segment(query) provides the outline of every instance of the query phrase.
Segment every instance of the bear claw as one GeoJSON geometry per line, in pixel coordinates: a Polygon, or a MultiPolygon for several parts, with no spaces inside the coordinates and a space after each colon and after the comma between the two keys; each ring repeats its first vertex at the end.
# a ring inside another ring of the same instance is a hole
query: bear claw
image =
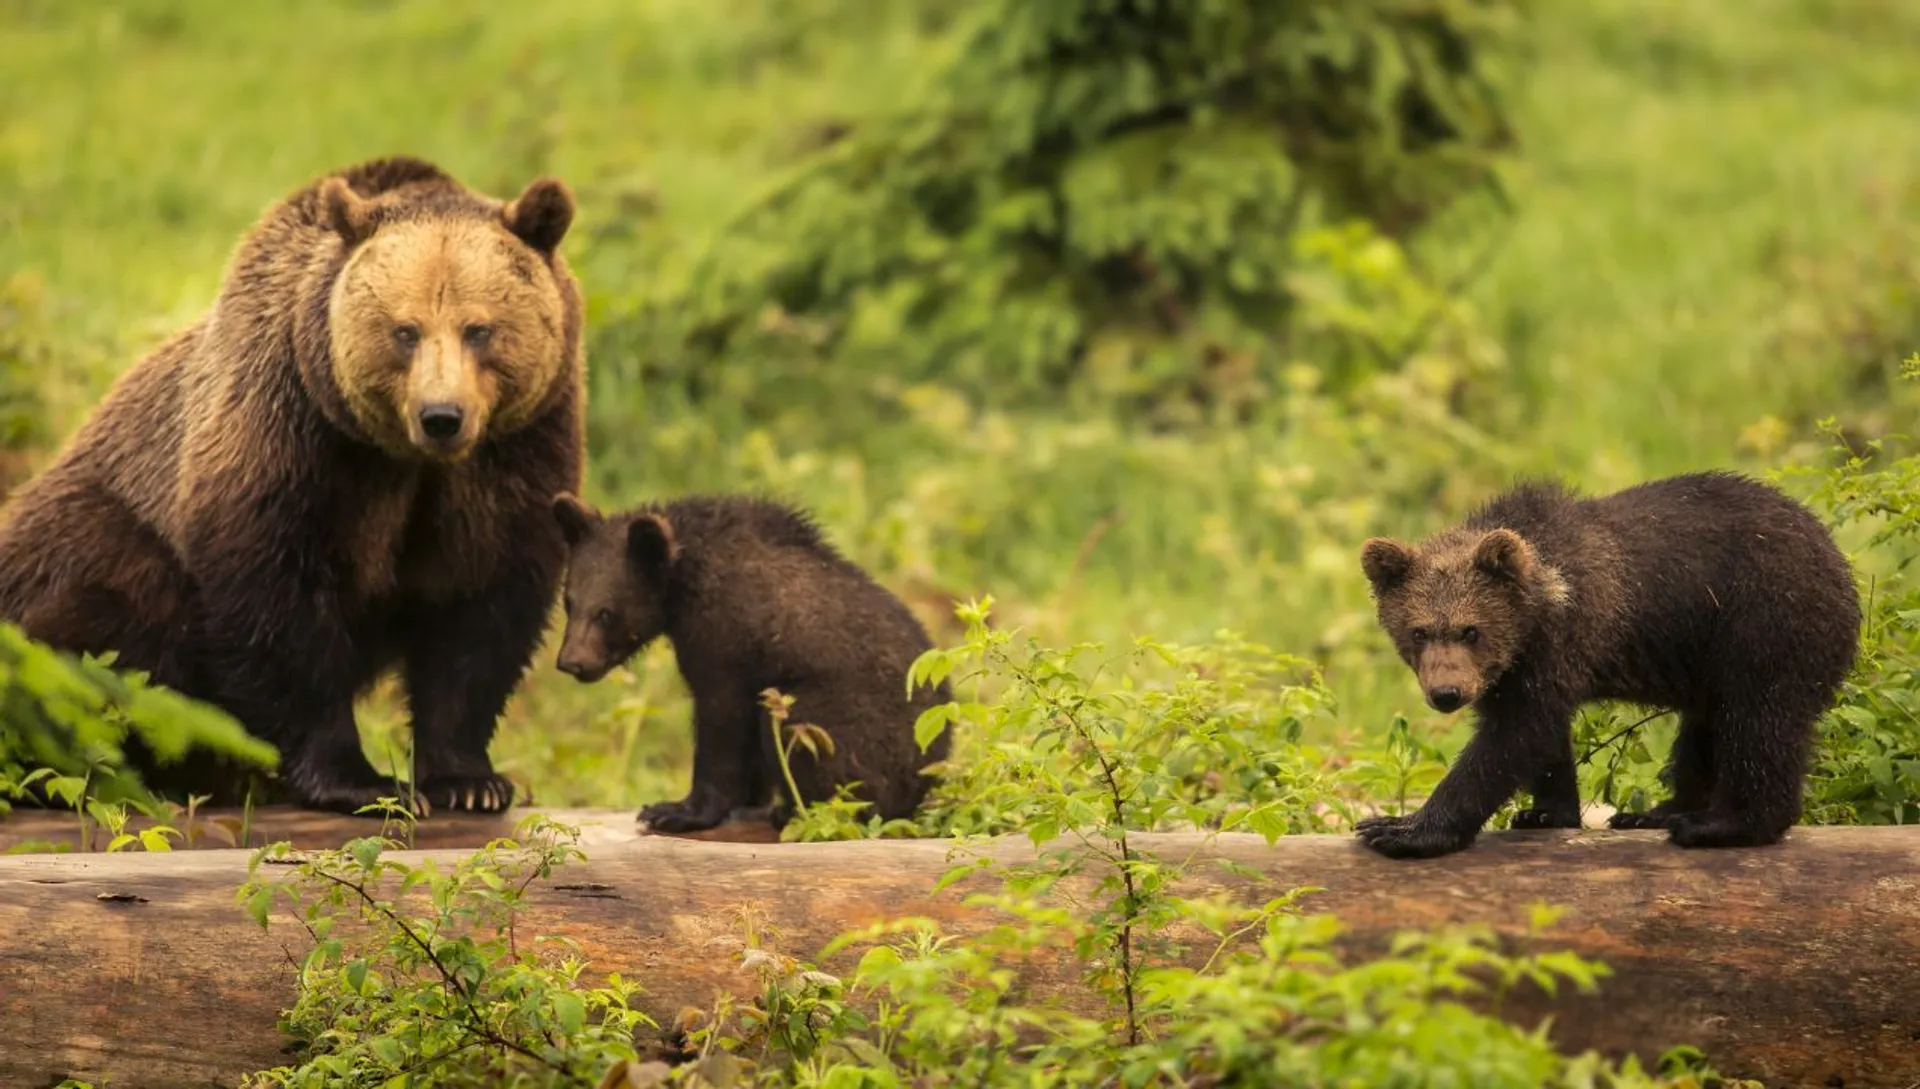
{"type": "Polygon", "coordinates": [[[511,807],[516,790],[509,780],[496,774],[435,776],[425,780],[417,791],[420,796],[445,810],[457,812],[498,813],[511,807]]]}
{"type": "Polygon", "coordinates": [[[1577,812],[1571,815],[1550,810],[1536,809],[1524,809],[1516,812],[1511,819],[1510,828],[1515,830],[1528,829],[1577,829],[1583,827],[1577,812]]]}

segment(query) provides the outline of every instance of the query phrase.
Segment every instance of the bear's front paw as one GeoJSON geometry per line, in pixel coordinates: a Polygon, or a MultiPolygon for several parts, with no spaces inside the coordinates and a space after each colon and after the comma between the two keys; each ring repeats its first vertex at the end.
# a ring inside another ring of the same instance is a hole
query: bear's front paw
{"type": "Polygon", "coordinates": [[[1542,809],[1524,809],[1516,812],[1511,819],[1510,828],[1515,830],[1530,829],[1580,829],[1582,825],[1579,813],[1542,809]]]}
{"type": "Polygon", "coordinates": [[[1461,835],[1420,821],[1417,814],[1410,817],[1372,818],[1356,828],[1361,841],[1369,848],[1387,857],[1397,859],[1434,857],[1458,851],[1470,845],[1475,837],[1472,833],[1461,835]]]}
{"type": "Polygon", "coordinates": [[[653,803],[643,807],[637,815],[652,831],[671,834],[701,831],[718,826],[727,819],[731,808],[724,804],[716,805],[703,804],[691,797],[677,801],[653,803]]]}
{"type": "Polygon", "coordinates": [[[1670,840],[1674,845],[1685,848],[1716,848],[1769,846],[1777,843],[1786,835],[1787,828],[1773,829],[1753,823],[1742,814],[1707,810],[1672,815],[1667,825],[1670,840]]]}
{"type": "Polygon", "coordinates": [[[510,781],[495,773],[436,775],[423,780],[416,793],[425,798],[434,806],[449,811],[485,813],[500,813],[510,808],[515,796],[515,788],[510,781]]]}

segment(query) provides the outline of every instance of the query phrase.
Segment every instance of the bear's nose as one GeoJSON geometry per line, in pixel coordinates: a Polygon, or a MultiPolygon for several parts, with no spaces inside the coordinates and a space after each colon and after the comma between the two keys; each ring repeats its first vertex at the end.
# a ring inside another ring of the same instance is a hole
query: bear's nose
{"type": "Polygon", "coordinates": [[[463,421],[463,412],[459,406],[447,402],[423,407],[418,414],[418,420],[423,431],[429,438],[443,442],[459,436],[463,421]]]}
{"type": "Polygon", "coordinates": [[[556,663],[558,669],[580,681],[589,683],[598,679],[599,671],[583,658],[573,656],[563,653],[558,659],[556,663]]]}
{"type": "Polygon", "coordinates": [[[1444,712],[1450,712],[1458,708],[1462,704],[1461,691],[1455,686],[1441,686],[1433,689],[1428,693],[1429,702],[1437,710],[1444,712]]]}

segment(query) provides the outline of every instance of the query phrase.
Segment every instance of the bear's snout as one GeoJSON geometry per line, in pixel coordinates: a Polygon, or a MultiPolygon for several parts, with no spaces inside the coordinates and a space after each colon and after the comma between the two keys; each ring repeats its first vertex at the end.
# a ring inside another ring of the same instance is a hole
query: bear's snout
{"type": "Polygon", "coordinates": [[[418,419],[422,432],[435,443],[448,444],[459,437],[463,427],[465,414],[458,404],[442,403],[426,405],[419,412],[418,419]]]}
{"type": "Polygon", "coordinates": [[[1458,709],[1464,702],[1463,695],[1458,687],[1447,685],[1431,688],[1427,693],[1427,700],[1433,708],[1444,713],[1449,713],[1458,709]]]}
{"type": "Polygon", "coordinates": [[[583,654],[571,648],[563,648],[556,663],[558,669],[583,683],[590,683],[600,680],[608,670],[604,664],[596,663],[583,654]]]}

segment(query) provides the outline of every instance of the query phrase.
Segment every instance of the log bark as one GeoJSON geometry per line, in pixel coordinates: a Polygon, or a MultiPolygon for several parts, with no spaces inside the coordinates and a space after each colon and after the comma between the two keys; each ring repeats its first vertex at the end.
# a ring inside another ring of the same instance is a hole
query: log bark
{"type": "MultiPolygon", "coordinates": [[[[1302,898],[1301,910],[1335,913],[1346,928],[1339,947],[1350,959],[1381,954],[1399,929],[1483,923],[1519,945],[1568,949],[1603,960],[1614,970],[1596,995],[1511,994],[1503,1014],[1529,1027],[1550,1013],[1561,1046],[1651,1059],[1674,1042],[1702,1046],[1723,1073],[1785,1085],[1905,1088],[1920,1080],[1920,828],[1797,828],[1781,846],[1752,850],[1680,851],[1655,832],[1509,832],[1484,834],[1471,850],[1441,859],[1395,862],[1370,854],[1348,836],[1291,836],[1271,845],[1254,836],[1138,835],[1135,845],[1169,859],[1201,852],[1180,892],[1225,888],[1250,897],[1277,892],[1205,862],[1225,858],[1263,873],[1281,888],[1310,883],[1327,891],[1302,898]],[[1540,900],[1570,909],[1545,938],[1524,938],[1526,906],[1540,900]]],[[[261,933],[235,903],[246,855],[236,850],[0,858],[0,1085],[52,1085],[61,1075],[150,1087],[233,1085],[244,1072],[286,1061],[274,1021],[294,992],[290,958],[305,951],[304,932],[288,919],[261,933]]],[[[533,890],[521,928],[575,940],[596,971],[617,970],[648,988],[641,1005],[661,1021],[723,993],[757,993],[739,965],[742,911],[752,910],[786,952],[809,957],[842,930],[910,913],[932,916],[954,933],[979,930],[992,916],[961,904],[967,881],[935,896],[930,887],[951,862],[946,841],[887,841],[809,845],[710,843],[603,831],[588,856],[533,890]]],[[[1033,963],[1030,985],[1087,1006],[1069,963],[1033,963]]],[[[1023,841],[1002,840],[990,849],[1005,859],[1031,855],[1023,841]]],[[[858,949],[825,964],[844,971],[858,949]]]]}

